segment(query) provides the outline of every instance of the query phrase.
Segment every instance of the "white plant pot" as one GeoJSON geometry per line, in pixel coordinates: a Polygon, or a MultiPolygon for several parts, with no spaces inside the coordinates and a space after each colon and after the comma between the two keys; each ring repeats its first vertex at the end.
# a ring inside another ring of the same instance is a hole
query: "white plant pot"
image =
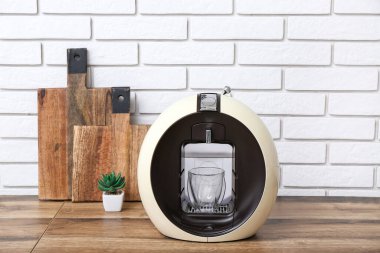
{"type": "Polygon", "coordinates": [[[124,191],[121,192],[123,193],[116,195],[110,195],[103,192],[103,206],[106,212],[119,212],[123,209],[122,208],[124,197],[124,191]]]}

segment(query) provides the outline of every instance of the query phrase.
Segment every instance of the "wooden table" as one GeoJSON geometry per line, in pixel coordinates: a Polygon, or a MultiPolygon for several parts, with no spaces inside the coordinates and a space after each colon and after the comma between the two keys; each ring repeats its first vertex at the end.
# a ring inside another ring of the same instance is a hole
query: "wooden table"
{"type": "Polygon", "coordinates": [[[366,252],[380,253],[380,199],[360,198],[285,197],[279,198],[275,207],[266,223],[254,237],[242,241],[223,243],[203,243],[185,242],[167,238],[158,232],[147,217],[140,202],[129,202],[124,204],[124,211],[119,213],[104,213],[101,203],[76,203],[56,201],[38,201],[36,197],[17,196],[0,196],[0,252],[47,252],[51,253],[70,252],[179,252],[255,252],[259,253],[266,252],[316,252],[320,253],[327,252],[366,252]]]}

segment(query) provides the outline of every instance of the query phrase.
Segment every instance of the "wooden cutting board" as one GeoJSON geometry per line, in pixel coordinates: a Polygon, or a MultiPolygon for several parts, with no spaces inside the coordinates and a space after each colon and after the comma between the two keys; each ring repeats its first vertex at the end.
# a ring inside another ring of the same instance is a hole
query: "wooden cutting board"
{"type": "Polygon", "coordinates": [[[111,154],[112,158],[111,167],[112,171],[121,172],[126,179],[125,196],[125,200],[130,200],[130,181],[132,180],[129,174],[131,164],[130,159],[131,130],[130,119],[130,87],[123,87],[121,88],[112,88],[112,112],[111,135],[111,154]]]}
{"type": "Polygon", "coordinates": [[[38,92],[38,101],[39,145],[39,198],[42,200],[58,200],[71,198],[72,170],[73,163],[72,156],[72,150],[74,136],[73,129],[74,125],[106,125],[107,122],[111,122],[111,94],[110,89],[89,89],[86,87],[87,69],[87,49],[69,49],[67,54],[68,58],[68,64],[67,89],[40,89],[38,92]]]}
{"type": "Polygon", "coordinates": [[[73,201],[82,201],[101,200],[101,194],[96,188],[96,181],[101,173],[105,173],[112,170],[121,172],[126,178],[126,200],[133,201],[140,201],[137,185],[137,166],[138,156],[143,139],[149,127],[145,125],[130,125],[129,104],[129,88],[116,88],[90,89],[86,86],[87,70],[87,49],[68,49],[68,79],[67,89],[42,89],[38,90],[39,132],[39,199],[44,200],[65,200],[74,197],[73,201]],[[91,186],[83,185],[86,181],[84,177],[90,177],[91,186]],[[83,193],[81,189],[90,189],[88,193],[83,193]],[[98,168],[93,175],[90,171],[98,168]],[[84,147],[93,147],[88,150],[84,147]],[[78,150],[77,154],[73,157],[76,150],[78,150]],[[73,183],[73,173],[75,178],[73,183]]]}
{"type": "Polygon", "coordinates": [[[111,157],[111,149],[110,151],[111,143],[110,126],[74,126],[74,136],[73,145],[74,149],[73,158],[72,193],[72,202],[93,201],[100,201],[102,198],[102,192],[97,189],[97,181],[100,177],[101,174],[107,173],[110,171],[111,157]]]}
{"type": "Polygon", "coordinates": [[[122,115],[112,115],[116,120],[111,126],[74,126],[74,140],[73,169],[72,202],[102,201],[102,194],[97,188],[97,180],[100,178],[101,174],[108,173],[112,171],[119,172],[126,178],[125,201],[141,201],[138,190],[137,177],[137,166],[139,153],[142,142],[149,128],[149,125],[129,125],[126,118],[121,125],[122,115]]]}
{"type": "MultiPolygon", "coordinates": [[[[74,126],[73,159],[72,202],[97,201],[102,201],[102,194],[97,188],[97,181],[102,174],[114,171],[121,174],[127,178],[127,185],[129,185],[129,177],[127,174],[130,170],[130,151],[131,137],[129,109],[130,103],[130,91],[129,87],[124,87],[120,88],[112,88],[112,107],[111,124],[105,127],[99,126],[74,126]]],[[[128,196],[129,189],[125,189],[128,196]]]]}
{"type": "MultiPolygon", "coordinates": [[[[73,154],[74,126],[105,126],[107,122],[111,122],[111,89],[107,88],[95,89],[90,89],[86,86],[87,70],[87,49],[69,49],[67,54],[68,58],[68,72],[67,95],[67,156],[68,184],[72,186],[72,180],[71,176],[73,172],[73,154]]],[[[70,194],[71,196],[71,188],[69,188],[70,194]]]]}
{"type": "Polygon", "coordinates": [[[44,200],[65,200],[71,198],[68,181],[69,177],[67,169],[66,142],[67,125],[66,124],[66,89],[38,89],[38,96],[38,161],[39,159],[38,167],[39,175],[38,182],[39,199],[44,200]]]}

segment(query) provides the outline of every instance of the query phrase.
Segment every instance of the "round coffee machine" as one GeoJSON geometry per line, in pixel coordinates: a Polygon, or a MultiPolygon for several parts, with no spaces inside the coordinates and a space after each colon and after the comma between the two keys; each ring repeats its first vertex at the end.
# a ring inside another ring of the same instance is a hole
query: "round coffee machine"
{"type": "Polygon", "coordinates": [[[142,203],[148,216],[159,231],[169,237],[183,240],[205,242],[217,242],[243,239],[254,235],[267,218],[277,196],[279,172],[277,153],[271,136],[260,118],[246,106],[227,94],[221,95],[214,93],[203,93],[185,98],[175,103],[161,114],[150,128],[141,147],[138,164],[138,185],[142,203]]]}

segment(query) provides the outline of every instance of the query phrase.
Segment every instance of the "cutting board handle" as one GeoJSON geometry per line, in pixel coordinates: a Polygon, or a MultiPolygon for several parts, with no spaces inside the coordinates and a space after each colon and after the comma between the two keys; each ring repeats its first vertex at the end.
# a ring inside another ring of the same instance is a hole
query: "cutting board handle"
{"type": "Polygon", "coordinates": [[[72,49],[67,49],[67,56],[68,70],[68,74],[74,74],[87,73],[87,49],[85,48],[70,48],[72,49]]]}
{"type": "Polygon", "coordinates": [[[129,113],[130,111],[130,87],[112,87],[112,93],[111,91],[112,97],[112,113],[129,113]]]}

